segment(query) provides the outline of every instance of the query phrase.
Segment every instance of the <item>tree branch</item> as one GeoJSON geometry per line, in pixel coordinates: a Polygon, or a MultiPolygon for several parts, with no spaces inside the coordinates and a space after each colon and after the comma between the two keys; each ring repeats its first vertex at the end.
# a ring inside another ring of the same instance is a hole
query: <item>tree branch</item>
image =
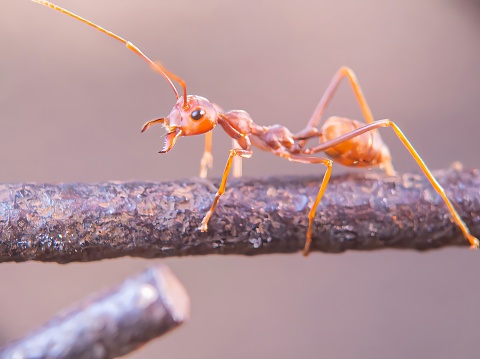
{"type": "MultiPolygon", "coordinates": [[[[246,178],[230,181],[210,222],[208,233],[201,233],[197,228],[212,202],[219,181],[195,179],[151,183],[141,182],[113,182],[97,184],[0,184],[0,262],[37,260],[64,263],[75,261],[90,261],[124,256],[157,257],[214,254],[255,254],[295,252],[303,249],[308,222],[307,213],[318,191],[320,176],[312,177],[250,179],[246,178]]],[[[450,245],[468,245],[457,226],[451,222],[449,212],[440,197],[422,175],[407,174],[393,178],[378,174],[346,175],[332,178],[319,207],[314,222],[312,251],[341,252],[349,249],[370,250],[382,248],[406,248],[424,250],[450,245]]],[[[459,171],[453,170],[437,172],[437,177],[474,235],[480,236],[480,176],[478,171],[459,171]]]]}
{"type": "Polygon", "coordinates": [[[0,351],[0,358],[114,358],[129,353],[148,341],[162,335],[178,326],[189,317],[190,303],[187,293],[176,277],[164,265],[151,268],[136,276],[129,278],[117,287],[95,298],[87,300],[66,312],[59,314],[44,326],[28,336],[9,345],[0,351]]]}

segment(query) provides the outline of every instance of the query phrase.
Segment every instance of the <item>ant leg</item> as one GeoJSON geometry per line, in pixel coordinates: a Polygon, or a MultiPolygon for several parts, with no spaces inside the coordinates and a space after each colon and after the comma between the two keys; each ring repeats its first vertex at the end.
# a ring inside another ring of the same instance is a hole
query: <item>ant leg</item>
{"type": "MultiPolygon", "coordinates": [[[[348,79],[362,112],[364,118],[367,124],[373,123],[375,120],[361,88],[358,80],[354,72],[349,68],[344,66],[340,68],[334,76],[316,108],[305,129],[299,133],[309,133],[312,129],[317,127],[320,121],[321,117],[333,96],[341,80],[345,77],[348,79]]],[[[391,159],[383,165],[388,176],[392,176],[395,175],[395,171],[391,159]]]]}
{"type": "Polygon", "coordinates": [[[233,158],[237,156],[244,158],[250,158],[252,154],[252,150],[236,149],[231,149],[229,155],[224,171],[222,178],[221,183],[217,192],[214,199],[212,206],[203,219],[201,224],[199,228],[202,232],[206,232],[208,228],[208,222],[212,215],[215,209],[220,197],[225,191],[226,184],[227,180],[232,164],[233,158]]]}
{"type": "Polygon", "coordinates": [[[309,156],[291,154],[287,152],[283,152],[276,155],[278,155],[289,160],[289,161],[302,163],[313,164],[321,164],[325,165],[327,169],[320,186],[319,191],[312,207],[308,215],[309,222],[303,254],[305,257],[309,254],[312,238],[313,220],[314,220],[317,208],[323,196],[329,181],[332,171],[333,161],[329,159],[322,158],[309,156]]]}
{"type": "MultiPolygon", "coordinates": [[[[238,178],[242,177],[242,157],[238,156],[237,156],[233,158],[233,166],[232,173],[233,177],[238,178]]],[[[236,140],[232,138],[232,147],[240,147],[240,145],[237,140],[236,140]]]]}
{"type": "Polygon", "coordinates": [[[347,77],[357,99],[364,117],[367,124],[374,122],[374,119],[372,113],[360,86],[358,79],[352,70],[347,67],[341,67],[334,76],[326,91],[322,97],[307,125],[308,128],[317,127],[320,121],[320,119],[334,94],[341,80],[345,77],[347,77]]]}
{"type": "Polygon", "coordinates": [[[213,164],[213,158],[211,150],[212,144],[212,131],[205,133],[205,147],[203,155],[200,164],[200,178],[205,178],[207,177],[207,173],[209,168],[211,169],[213,164]]]}
{"type": "Polygon", "coordinates": [[[444,201],[448,208],[453,218],[453,220],[461,230],[463,234],[470,244],[470,248],[479,248],[479,240],[471,234],[464,221],[463,221],[450,200],[446,195],[444,189],[438,182],[433,175],[401,130],[394,122],[387,119],[376,121],[351,132],[334,139],[321,144],[310,149],[304,153],[311,154],[316,153],[337,145],[352,138],[369,131],[384,127],[391,127],[424,173],[431,184],[444,201]]]}

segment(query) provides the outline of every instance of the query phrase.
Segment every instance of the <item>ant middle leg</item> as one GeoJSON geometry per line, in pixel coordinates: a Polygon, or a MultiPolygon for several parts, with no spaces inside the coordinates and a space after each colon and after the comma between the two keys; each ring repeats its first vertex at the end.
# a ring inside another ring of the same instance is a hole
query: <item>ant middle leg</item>
{"type": "Polygon", "coordinates": [[[329,159],[317,157],[302,155],[291,154],[287,152],[282,152],[280,153],[275,153],[279,156],[285,158],[290,161],[294,162],[312,164],[323,164],[327,169],[322,180],[318,193],[308,215],[309,222],[307,231],[305,244],[303,252],[303,255],[306,256],[309,254],[312,241],[313,220],[314,220],[317,208],[323,196],[328,184],[332,171],[333,165],[333,161],[329,159]]]}
{"type": "Polygon", "coordinates": [[[446,196],[445,191],[433,175],[417,152],[397,125],[392,120],[384,119],[366,125],[351,132],[313,147],[305,151],[306,154],[312,154],[320,152],[349,140],[366,132],[378,129],[384,127],[391,127],[397,136],[417,163],[437,193],[441,196],[448,208],[453,220],[461,230],[464,236],[469,242],[471,248],[479,248],[479,240],[471,234],[468,228],[454,207],[450,199],[446,196]]]}

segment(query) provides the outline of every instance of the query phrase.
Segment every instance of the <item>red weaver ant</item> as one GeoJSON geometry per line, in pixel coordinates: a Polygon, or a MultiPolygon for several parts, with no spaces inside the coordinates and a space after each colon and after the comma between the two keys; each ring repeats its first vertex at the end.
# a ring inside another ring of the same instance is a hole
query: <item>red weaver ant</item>
{"type": "Polygon", "coordinates": [[[179,137],[206,134],[206,144],[201,163],[201,177],[205,177],[212,158],[211,151],[211,132],[218,123],[230,137],[237,142],[239,148],[231,149],[219,188],[210,209],[205,216],[200,226],[200,231],[207,231],[209,221],[221,196],[224,192],[234,157],[249,158],[252,154],[251,145],[293,162],[321,164],[327,168],[316,198],[308,216],[309,222],[304,250],[304,255],[308,254],[310,249],[313,220],[318,206],[327,186],[332,170],[333,161],[329,159],[314,157],[313,154],[323,151],[334,160],[346,166],[365,167],[378,166],[386,171],[387,175],[395,175],[388,148],[382,141],[377,129],[383,127],[391,127],[395,133],[416,161],[434,188],[445,202],[455,222],[460,228],[472,248],[479,248],[479,240],[472,235],[440,185],[397,125],[389,119],[375,121],[354,73],[348,68],[342,67],[335,75],[305,128],[294,135],[285,127],[280,125],[266,126],[257,125],[246,111],[236,110],[225,112],[205,98],[195,95],[187,95],[185,81],[146,56],[133,44],[113,33],[85,19],[47,1],[31,0],[68,15],[91,26],[121,42],[151,65],[153,69],[162,75],[175,93],[177,102],[167,117],[149,121],[142,127],[142,133],[153,124],[161,124],[167,129],[167,133],[164,146],[160,153],[166,153],[173,147],[179,137]],[[358,121],[341,117],[329,117],[320,129],[316,128],[339,83],[344,77],[348,79],[362,111],[366,124],[358,121]],[[307,147],[307,140],[318,137],[320,144],[312,147],[307,147]],[[172,80],[180,84],[183,90],[183,96],[179,95],[172,80]]]}

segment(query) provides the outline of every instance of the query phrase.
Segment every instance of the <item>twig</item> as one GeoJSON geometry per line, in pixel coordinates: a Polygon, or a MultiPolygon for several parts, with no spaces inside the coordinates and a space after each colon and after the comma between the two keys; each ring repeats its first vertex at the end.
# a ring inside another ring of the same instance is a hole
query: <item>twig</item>
{"type": "Polygon", "coordinates": [[[175,276],[164,265],[151,268],[136,276],[129,278],[117,287],[95,298],[88,300],[65,312],[60,314],[34,333],[9,345],[0,352],[0,358],[108,358],[114,358],[129,353],[148,341],[175,328],[188,318],[190,307],[188,294],[175,276]]]}
{"type": "MultiPolygon", "coordinates": [[[[0,262],[37,260],[64,263],[75,261],[90,261],[123,256],[158,257],[210,254],[242,254],[246,255],[300,251],[304,245],[308,211],[318,190],[319,177],[298,177],[292,178],[241,179],[231,181],[210,222],[208,233],[201,233],[197,228],[211,204],[218,183],[199,179],[153,183],[140,182],[91,184],[0,184],[0,262]]],[[[458,228],[450,220],[450,215],[441,199],[422,175],[405,175],[393,178],[377,174],[340,176],[331,180],[315,217],[312,251],[339,252],[349,249],[369,250],[389,247],[425,250],[450,245],[467,245],[458,228]]],[[[480,176],[478,171],[463,171],[449,170],[436,173],[440,182],[474,235],[480,235],[480,176]]]]}

